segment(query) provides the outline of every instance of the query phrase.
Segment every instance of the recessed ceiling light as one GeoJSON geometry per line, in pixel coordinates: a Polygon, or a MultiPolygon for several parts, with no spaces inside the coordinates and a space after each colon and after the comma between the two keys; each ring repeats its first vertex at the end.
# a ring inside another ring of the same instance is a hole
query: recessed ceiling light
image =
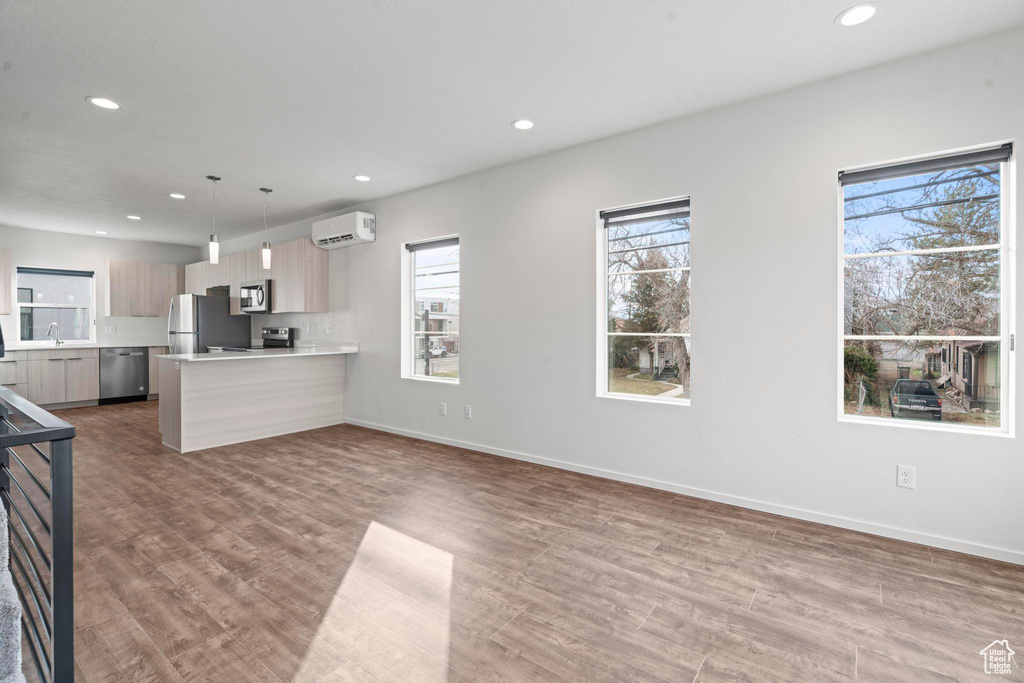
{"type": "Polygon", "coordinates": [[[872,18],[877,12],[877,3],[863,3],[850,8],[841,13],[835,20],[836,25],[847,26],[845,27],[854,26],[865,22],[872,18]]]}
{"type": "Polygon", "coordinates": [[[110,110],[116,110],[121,108],[120,104],[110,99],[96,96],[91,96],[86,98],[87,101],[98,107],[110,110]]]}
{"type": "Polygon", "coordinates": [[[130,220],[141,220],[141,217],[136,215],[127,215],[126,218],[130,220]]]}
{"type": "Polygon", "coordinates": [[[180,200],[182,200],[186,198],[186,196],[182,194],[178,193],[170,193],[168,196],[173,199],[180,200]]]}
{"type": "Polygon", "coordinates": [[[107,235],[108,233],[107,231],[97,230],[96,229],[96,234],[101,235],[107,235]]]}
{"type": "Polygon", "coordinates": [[[354,180],[362,182],[367,182],[371,180],[370,176],[364,175],[357,175],[353,176],[354,180]]]}
{"type": "Polygon", "coordinates": [[[511,122],[513,127],[519,130],[528,130],[534,127],[534,123],[532,121],[525,119],[521,119],[511,122]]]}

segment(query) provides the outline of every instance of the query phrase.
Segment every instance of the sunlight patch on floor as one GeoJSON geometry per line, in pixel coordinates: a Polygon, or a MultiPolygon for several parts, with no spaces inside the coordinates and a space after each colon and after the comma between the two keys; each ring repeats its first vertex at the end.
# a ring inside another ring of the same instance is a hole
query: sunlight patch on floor
{"type": "Polygon", "coordinates": [[[387,672],[390,676],[427,683],[447,681],[449,676],[450,605],[454,560],[451,554],[375,521],[369,524],[356,553],[327,609],[317,632],[293,681],[321,681],[334,671],[360,668],[371,674],[387,672]]]}

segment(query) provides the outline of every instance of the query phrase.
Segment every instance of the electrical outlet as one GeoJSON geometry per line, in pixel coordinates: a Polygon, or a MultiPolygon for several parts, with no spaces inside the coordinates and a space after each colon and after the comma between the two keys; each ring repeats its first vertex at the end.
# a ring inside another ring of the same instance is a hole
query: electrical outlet
{"type": "Polygon", "coordinates": [[[329,334],[331,331],[331,324],[329,323],[327,323],[325,327],[325,331],[329,334]]]}
{"type": "Polygon", "coordinates": [[[472,409],[470,405],[465,405],[464,408],[464,416],[467,420],[472,418],[472,409]]]}
{"type": "Polygon", "coordinates": [[[108,333],[112,333],[116,332],[116,326],[108,325],[109,326],[105,326],[105,332],[108,333]]]}
{"type": "Polygon", "coordinates": [[[310,323],[306,323],[305,326],[305,331],[307,334],[310,333],[311,329],[311,327],[310,323]]]}
{"type": "Polygon", "coordinates": [[[447,412],[446,402],[441,402],[440,405],[440,415],[445,416],[446,416],[447,412]]]}
{"type": "Polygon", "coordinates": [[[903,488],[916,489],[916,468],[911,466],[898,465],[897,470],[897,486],[903,488]]]}

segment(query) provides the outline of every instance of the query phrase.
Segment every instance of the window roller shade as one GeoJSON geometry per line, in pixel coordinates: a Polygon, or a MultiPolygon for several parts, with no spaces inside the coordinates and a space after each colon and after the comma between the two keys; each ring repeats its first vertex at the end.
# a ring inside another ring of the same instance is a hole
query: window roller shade
{"type": "Polygon", "coordinates": [[[411,243],[406,244],[406,249],[411,252],[422,251],[424,250],[458,246],[459,244],[459,237],[448,238],[421,242],[411,243]]]}
{"type": "Polygon", "coordinates": [[[937,172],[972,166],[1000,163],[1009,159],[1012,155],[1012,144],[1007,144],[999,147],[956,155],[855,171],[840,171],[839,176],[839,183],[844,186],[937,172]]]}
{"type": "Polygon", "coordinates": [[[31,267],[26,267],[18,266],[16,270],[17,274],[25,274],[46,275],[57,276],[80,277],[94,277],[94,271],[88,271],[61,269],[55,269],[31,267]]]}
{"type": "Polygon", "coordinates": [[[681,217],[689,215],[690,202],[689,198],[685,198],[647,205],[627,208],[606,210],[599,213],[600,218],[604,220],[606,225],[611,224],[619,225],[628,222],[642,222],[657,219],[666,219],[674,217],[681,217]]]}

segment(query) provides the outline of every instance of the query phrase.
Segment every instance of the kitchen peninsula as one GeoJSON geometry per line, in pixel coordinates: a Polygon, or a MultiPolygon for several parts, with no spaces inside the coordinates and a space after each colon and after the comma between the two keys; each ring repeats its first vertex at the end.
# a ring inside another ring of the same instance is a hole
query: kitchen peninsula
{"type": "Polygon", "coordinates": [[[180,452],[188,452],[344,423],[344,398],[347,355],[359,351],[356,343],[225,352],[162,355],[158,357],[161,392],[159,410],[160,429],[163,444],[180,452]]]}

